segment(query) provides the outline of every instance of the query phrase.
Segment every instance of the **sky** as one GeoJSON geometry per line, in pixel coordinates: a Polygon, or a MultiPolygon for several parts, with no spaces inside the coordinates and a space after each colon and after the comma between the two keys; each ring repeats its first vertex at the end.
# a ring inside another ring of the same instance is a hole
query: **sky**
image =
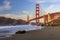
{"type": "Polygon", "coordinates": [[[26,20],[27,19],[27,15],[29,15],[31,19],[35,17],[35,7],[37,3],[40,4],[40,12],[41,10],[40,15],[48,14],[49,13],[60,12],[60,0],[0,0],[0,16],[2,16],[10,18],[18,19],[22,19],[26,20]]]}

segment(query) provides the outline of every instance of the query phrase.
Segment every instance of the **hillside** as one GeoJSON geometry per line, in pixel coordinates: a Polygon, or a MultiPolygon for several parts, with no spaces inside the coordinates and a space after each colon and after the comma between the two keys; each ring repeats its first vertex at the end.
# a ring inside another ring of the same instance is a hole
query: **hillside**
{"type": "Polygon", "coordinates": [[[56,19],[49,23],[49,25],[52,25],[56,26],[60,25],[60,17],[56,19]]]}
{"type": "Polygon", "coordinates": [[[25,21],[21,19],[17,19],[19,20],[9,18],[1,17],[0,18],[0,25],[20,25],[27,24],[26,21],[25,21]]]}

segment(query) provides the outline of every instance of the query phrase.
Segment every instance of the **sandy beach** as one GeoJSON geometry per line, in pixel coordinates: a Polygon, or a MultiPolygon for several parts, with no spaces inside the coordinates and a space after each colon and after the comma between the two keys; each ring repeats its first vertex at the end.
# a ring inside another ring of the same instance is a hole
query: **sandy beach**
{"type": "Polygon", "coordinates": [[[41,30],[38,30],[27,32],[24,34],[18,34],[14,35],[11,37],[0,39],[1,40],[60,40],[60,27],[47,27],[41,30]]]}

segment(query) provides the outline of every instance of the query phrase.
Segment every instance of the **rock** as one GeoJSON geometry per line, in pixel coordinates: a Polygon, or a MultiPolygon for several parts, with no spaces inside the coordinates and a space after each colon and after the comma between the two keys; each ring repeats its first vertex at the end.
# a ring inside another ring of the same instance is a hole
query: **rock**
{"type": "Polygon", "coordinates": [[[16,34],[23,34],[27,32],[24,30],[22,31],[17,31],[16,34]]]}

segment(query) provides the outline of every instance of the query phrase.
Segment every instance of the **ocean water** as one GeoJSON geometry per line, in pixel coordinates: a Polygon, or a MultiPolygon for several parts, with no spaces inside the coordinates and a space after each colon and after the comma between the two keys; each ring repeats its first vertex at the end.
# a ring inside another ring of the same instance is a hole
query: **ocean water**
{"type": "Polygon", "coordinates": [[[45,27],[33,25],[17,25],[15,26],[0,26],[0,38],[2,38],[9,37],[13,35],[18,31],[23,31],[23,30],[27,31],[38,30],[38,29],[40,30],[45,27]]]}

